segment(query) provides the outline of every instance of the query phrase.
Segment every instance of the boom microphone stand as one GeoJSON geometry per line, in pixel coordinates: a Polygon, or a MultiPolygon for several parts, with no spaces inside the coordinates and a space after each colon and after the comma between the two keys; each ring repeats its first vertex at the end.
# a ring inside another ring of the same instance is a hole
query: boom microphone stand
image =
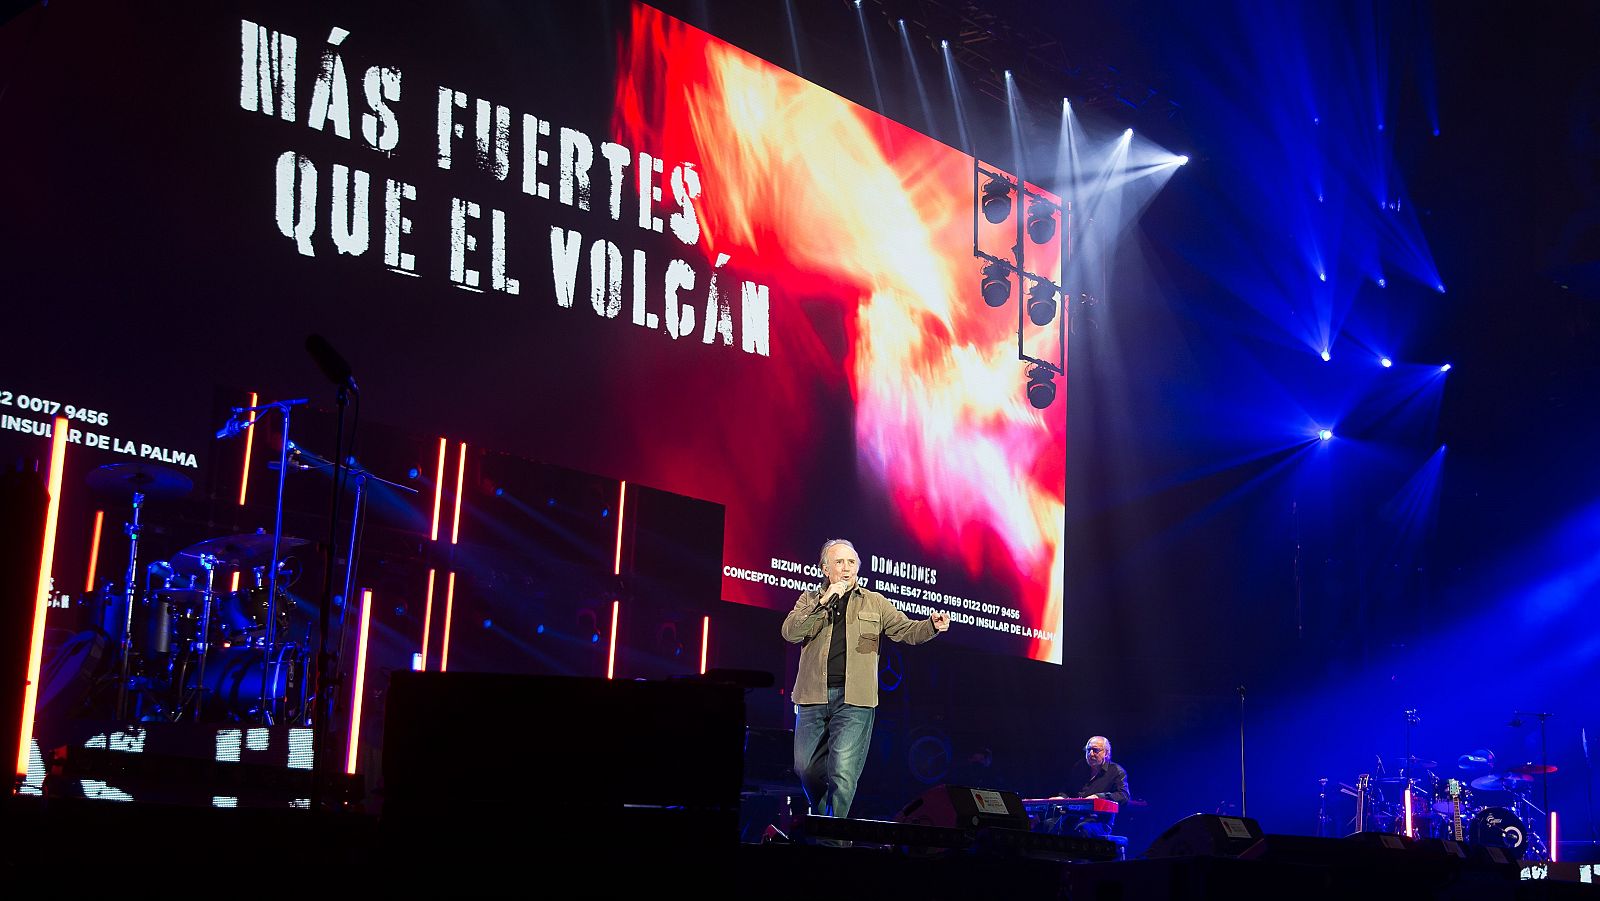
{"type": "Polygon", "coordinates": [[[1246,691],[1245,686],[1241,684],[1237,688],[1240,701],[1240,765],[1241,787],[1241,802],[1240,817],[1247,817],[1246,768],[1245,745],[1245,701],[1246,691]]]}
{"type": "MultiPolygon", "coordinates": [[[[1512,725],[1516,726],[1521,724],[1521,717],[1536,717],[1539,723],[1541,751],[1541,766],[1542,798],[1544,810],[1543,815],[1549,817],[1548,783],[1550,772],[1548,761],[1546,722],[1553,714],[1546,712],[1535,712],[1527,713],[1519,711],[1514,711],[1512,725]]],[[[1548,819],[1546,825],[1548,827],[1548,819]]]]}
{"type": "Polygon", "coordinates": [[[333,656],[330,652],[328,639],[333,597],[333,575],[338,528],[338,509],[347,471],[344,447],[344,419],[351,392],[356,395],[358,411],[360,391],[349,363],[321,335],[313,334],[306,338],[306,349],[328,380],[335,385],[338,411],[334,464],[334,483],[330,510],[329,537],[325,558],[323,594],[319,605],[317,653],[314,658],[312,725],[313,750],[310,808],[318,811],[322,808],[323,783],[326,766],[326,738],[332,711],[332,672],[333,656]]]}
{"type": "Polygon", "coordinates": [[[259,711],[266,725],[272,725],[273,714],[268,704],[269,667],[271,663],[275,641],[277,597],[283,530],[285,487],[291,449],[291,411],[293,407],[309,403],[307,398],[271,402],[251,407],[233,407],[230,419],[217,434],[218,438],[231,437],[251,428],[262,420],[258,417],[240,420],[242,414],[278,409],[282,416],[282,443],[278,468],[279,476],[275,513],[271,566],[269,571],[266,646],[263,650],[262,671],[262,684],[259,711]]]}
{"type": "MultiPolygon", "coordinates": [[[[340,606],[336,633],[330,646],[327,672],[341,672],[340,656],[344,647],[346,621],[351,599],[355,592],[355,577],[358,570],[361,536],[364,531],[368,481],[375,481],[394,489],[413,494],[419,493],[419,489],[376,476],[361,466],[354,456],[347,456],[342,467],[298,445],[293,448],[293,452],[300,462],[301,468],[326,472],[336,479],[336,473],[342,468],[346,484],[354,484],[353,514],[348,532],[341,598],[345,601],[340,606]]],[[[333,722],[338,716],[339,693],[329,691],[314,700],[327,700],[323,710],[329,723],[333,722]]]]}

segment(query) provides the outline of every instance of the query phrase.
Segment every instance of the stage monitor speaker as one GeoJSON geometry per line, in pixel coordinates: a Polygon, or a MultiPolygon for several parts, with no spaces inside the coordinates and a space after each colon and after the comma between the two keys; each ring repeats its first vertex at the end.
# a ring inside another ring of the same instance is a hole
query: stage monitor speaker
{"type": "Polygon", "coordinates": [[[1257,821],[1251,818],[1198,813],[1179,820],[1155,839],[1144,854],[1146,858],[1186,857],[1190,856],[1237,857],[1259,841],[1264,835],[1257,821]]]}
{"type": "Polygon", "coordinates": [[[996,827],[1025,831],[1029,829],[1029,820],[1019,795],[1009,791],[941,784],[929,789],[901,809],[895,816],[896,822],[937,826],[967,830],[996,827]]]}
{"type": "Polygon", "coordinates": [[[604,835],[655,835],[654,839],[737,843],[744,732],[743,688],[724,682],[618,680],[463,672],[400,672],[393,675],[386,702],[382,763],[382,817],[391,825],[424,827],[430,835],[449,830],[511,841],[539,834],[566,843],[596,841],[604,835]]]}
{"type": "Polygon", "coordinates": [[[1333,838],[1283,834],[1270,834],[1240,855],[1243,859],[1262,860],[1284,863],[1352,867],[1360,865],[1393,865],[1399,862],[1415,869],[1419,866],[1449,864],[1453,866],[1498,873],[1501,877],[1516,870],[1515,864],[1502,849],[1477,846],[1448,840],[1432,839],[1413,840],[1402,835],[1362,831],[1343,838],[1333,838]]]}

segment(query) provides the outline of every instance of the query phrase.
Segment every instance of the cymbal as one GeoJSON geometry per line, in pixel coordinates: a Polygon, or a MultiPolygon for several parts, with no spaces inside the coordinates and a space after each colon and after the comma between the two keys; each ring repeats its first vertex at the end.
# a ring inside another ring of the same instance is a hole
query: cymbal
{"type": "Polygon", "coordinates": [[[1529,763],[1522,765],[1509,768],[1508,772],[1526,776],[1549,774],[1556,772],[1558,768],[1553,765],[1544,765],[1529,763]]]}
{"type": "MultiPolygon", "coordinates": [[[[203,573],[202,557],[213,556],[218,560],[218,568],[250,567],[271,564],[273,544],[273,535],[262,530],[252,533],[218,537],[199,542],[181,551],[171,559],[174,567],[181,572],[194,573],[203,573]]],[[[280,546],[280,551],[309,544],[308,540],[283,535],[280,546]]]]}
{"type": "Polygon", "coordinates": [[[1409,759],[1409,766],[1406,758],[1395,758],[1389,761],[1389,766],[1394,769],[1415,771],[1420,770],[1429,770],[1439,767],[1436,761],[1419,758],[1414,756],[1409,759]]]}
{"type": "Polygon", "coordinates": [[[1465,771],[1483,772],[1493,768],[1495,759],[1492,751],[1485,749],[1479,749],[1467,754],[1461,755],[1458,759],[1458,768],[1465,771]]]}
{"type": "Polygon", "coordinates": [[[1522,784],[1530,782],[1532,777],[1511,772],[1505,773],[1492,773],[1477,777],[1470,782],[1471,786],[1476,789],[1490,791],[1496,790],[1505,791],[1513,791],[1526,786],[1522,784]]]}
{"type": "Polygon", "coordinates": [[[193,489],[193,482],[188,476],[173,467],[141,461],[128,461],[102,465],[89,472],[86,481],[91,488],[98,491],[118,493],[141,493],[148,497],[172,498],[186,495],[193,489]]]}

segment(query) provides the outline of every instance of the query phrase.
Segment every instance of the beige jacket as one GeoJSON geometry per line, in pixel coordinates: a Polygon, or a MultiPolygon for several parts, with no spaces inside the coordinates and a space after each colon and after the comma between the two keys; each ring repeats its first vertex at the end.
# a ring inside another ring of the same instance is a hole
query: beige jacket
{"type": "MultiPolygon", "coordinates": [[[[845,619],[846,659],[845,702],[855,706],[876,707],[878,702],[878,654],[881,635],[913,646],[927,641],[939,634],[929,619],[912,620],[881,594],[857,586],[848,594],[845,619]]],[[[833,628],[819,602],[823,588],[802,593],[782,624],[782,635],[787,642],[803,644],[792,697],[794,704],[818,704],[827,702],[827,675],[828,655],[833,628]]]]}

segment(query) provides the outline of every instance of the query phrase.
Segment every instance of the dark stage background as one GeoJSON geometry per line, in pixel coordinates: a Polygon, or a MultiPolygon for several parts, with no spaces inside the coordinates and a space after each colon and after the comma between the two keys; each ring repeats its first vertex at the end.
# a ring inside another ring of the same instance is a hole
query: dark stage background
{"type": "MultiPolygon", "coordinates": [[[[1012,607],[1055,634],[1052,646],[963,623],[936,643],[886,654],[878,725],[857,814],[882,818],[939,780],[1055,793],[1089,734],[1108,734],[1140,800],[1118,822],[1137,849],[1181,815],[1239,809],[1242,707],[1249,811],[1270,832],[1316,832],[1320,777],[1333,788],[1411,753],[1442,763],[1484,747],[1508,764],[1550,759],[1550,798],[1573,840],[1594,831],[1586,750],[1600,671],[1596,312],[1595,12],[1488,12],[1425,4],[1267,14],[1248,5],[1073,6],[1014,1],[982,4],[1014,29],[986,53],[1014,56],[1032,158],[1054,160],[1061,92],[1093,131],[1121,131],[1190,157],[1106,255],[1104,296],[1072,317],[1070,377],[1052,408],[1025,421],[1021,369],[985,369],[1007,401],[919,437],[915,456],[870,455],[860,411],[930,379],[915,354],[897,382],[869,363],[874,291],[917,298],[918,319],[880,354],[943,321],[951,347],[991,345],[961,212],[930,217],[938,272],[967,294],[917,293],[912,261],[867,253],[881,223],[696,243],[636,227],[625,190],[620,218],[607,216],[599,151],[591,210],[522,194],[516,149],[505,181],[471,162],[475,108],[468,99],[451,171],[434,156],[438,86],[482,98],[554,123],[549,163],[562,125],[664,157],[663,217],[676,211],[669,175],[695,137],[618,111],[674,109],[617,71],[692,84],[708,56],[647,53],[658,19],[625,3],[297,8],[260,4],[103,8],[65,1],[23,10],[0,29],[5,317],[0,389],[110,414],[105,433],[194,457],[195,494],[152,514],[154,554],[270,524],[272,428],[258,433],[248,503],[236,503],[243,448],[210,435],[247,395],[313,398],[293,428],[305,446],[331,453],[332,393],[302,348],[307,333],[323,333],[351,360],[364,393],[356,453],[372,471],[422,493],[378,490],[360,580],[378,591],[375,715],[386,671],[409,665],[429,569],[462,571],[451,667],[602,675],[610,600],[634,610],[618,675],[651,678],[697,672],[701,616],[711,615],[711,665],[774,671],[779,686],[748,693],[751,727],[787,729],[793,657],[776,630],[792,591],[716,574],[716,566],[808,562],[823,534],[871,535],[862,552],[937,568],[942,591],[1012,607]],[[354,101],[351,139],[306,127],[314,69],[333,25],[351,31],[340,47],[354,99],[368,65],[403,68],[399,145],[385,152],[364,144],[354,101]],[[240,18],[298,36],[300,122],[240,108],[240,18]],[[656,280],[677,254],[698,271],[695,329],[682,339],[633,325],[632,249],[639,248],[656,280]],[[324,230],[334,163],[372,173],[372,244],[359,256],[340,254],[324,230]],[[321,183],[311,258],[279,230],[274,182],[284,150],[312,159],[321,183]],[[461,545],[427,541],[440,436],[446,437],[446,523],[461,441],[468,444],[461,545]],[[384,259],[384,178],[415,184],[412,278],[384,259]],[[591,234],[615,241],[625,264],[617,318],[595,315],[588,288],[591,234]],[[1021,485],[1030,529],[1059,540],[1057,555],[1022,560],[987,501],[1021,485]],[[1012,422],[1029,422],[1024,458],[998,476],[943,439],[977,430],[1004,445],[1012,422]],[[560,309],[551,288],[550,225],[584,232],[573,305],[560,309]],[[482,201],[468,223],[479,293],[450,285],[451,196],[482,201]],[[770,288],[771,356],[745,350],[741,279],[770,288]],[[732,343],[703,342],[706,285],[724,250],[732,343]],[[611,575],[620,479],[640,509],[626,579],[611,575]],[[919,492],[907,461],[933,464],[958,509],[993,512],[976,530],[919,492]],[[521,295],[494,288],[493,210],[520,244],[506,259],[521,295]]],[[[905,127],[841,105],[832,113],[940,187],[967,134],[981,159],[1014,159],[997,74],[963,54],[964,121],[957,123],[935,38],[960,33],[953,7],[884,3],[659,4],[660,9],[905,127]]],[[[765,182],[734,198],[706,163],[707,234],[741,211],[765,228],[864,184],[765,182]]],[[[57,587],[78,596],[94,509],[107,510],[100,576],[119,579],[119,507],[68,493],[57,587]]],[[[327,480],[291,479],[290,531],[321,540],[327,480]]],[[[34,460],[47,442],[0,430],[4,459],[34,460]]],[[[127,455],[73,446],[74,476],[127,455]]],[[[93,606],[79,601],[52,622],[60,641],[93,606]]],[[[1348,800],[1333,793],[1328,832],[1347,832],[1348,800]]],[[[309,552],[299,594],[314,599],[319,564],[309,552]]],[[[781,742],[754,765],[782,770],[781,742]]],[[[956,182],[939,203],[971,204],[956,182]]],[[[767,95],[745,114],[784,107],[767,95]]]]}

